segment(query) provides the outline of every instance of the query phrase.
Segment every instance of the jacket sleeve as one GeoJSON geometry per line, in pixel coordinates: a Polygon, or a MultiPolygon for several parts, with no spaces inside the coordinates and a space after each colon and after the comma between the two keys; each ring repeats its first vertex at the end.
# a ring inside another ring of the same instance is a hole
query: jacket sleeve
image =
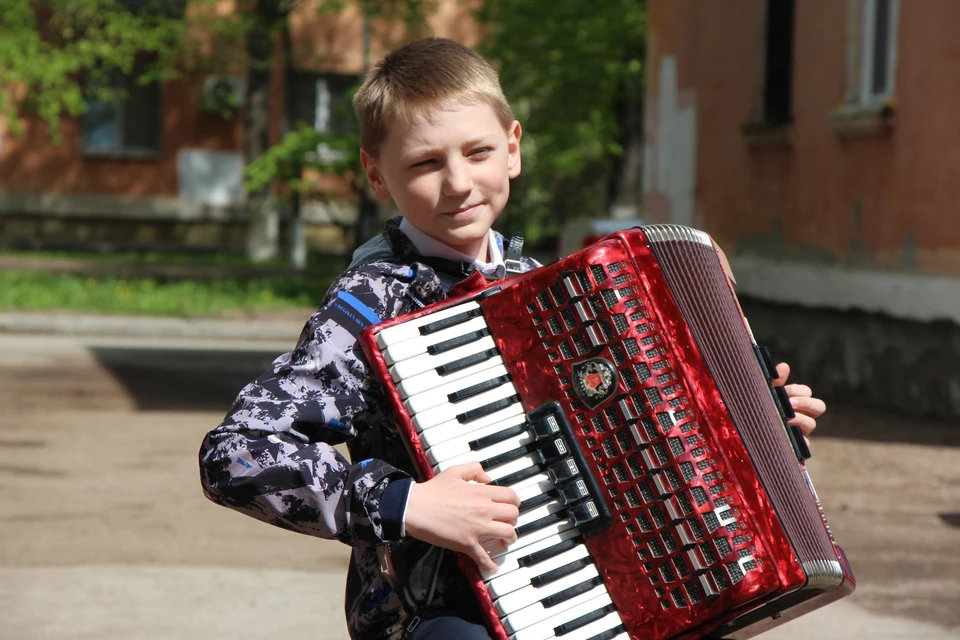
{"type": "Polygon", "coordinates": [[[411,478],[382,460],[370,459],[350,463],[333,445],[359,436],[364,424],[363,416],[377,399],[357,337],[365,327],[403,312],[402,283],[365,272],[347,272],[330,289],[322,307],[308,320],[294,351],[277,358],[268,372],[244,387],[223,422],[205,436],[200,452],[200,475],[205,495],[215,502],[274,525],[313,536],[337,539],[352,546],[374,544],[402,536],[402,519],[411,478]]]}

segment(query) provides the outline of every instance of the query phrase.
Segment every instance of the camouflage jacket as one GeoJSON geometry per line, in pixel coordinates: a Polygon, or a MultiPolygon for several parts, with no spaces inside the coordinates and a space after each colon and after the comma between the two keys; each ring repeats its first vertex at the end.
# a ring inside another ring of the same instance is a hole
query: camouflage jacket
{"type": "MultiPolygon", "coordinates": [[[[336,539],[353,547],[345,600],[348,627],[353,638],[398,637],[413,616],[475,607],[473,597],[456,567],[455,554],[400,534],[407,495],[415,472],[391,418],[379,384],[371,375],[357,337],[366,326],[409,312],[444,298],[449,287],[465,275],[451,276],[432,269],[398,228],[400,217],[389,221],[382,235],[360,248],[352,266],[333,283],[319,309],[309,318],[294,350],[277,358],[269,370],[242,390],[222,423],[205,437],[200,452],[201,479],[205,495],[213,501],[279,527],[317,537],[336,539]],[[390,581],[382,574],[377,547],[388,543],[398,580],[390,581]],[[345,442],[353,464],[333,446],[345,442]]],[[[532,260],[523,258],[524,271],[539,266],[532,260]]]]}

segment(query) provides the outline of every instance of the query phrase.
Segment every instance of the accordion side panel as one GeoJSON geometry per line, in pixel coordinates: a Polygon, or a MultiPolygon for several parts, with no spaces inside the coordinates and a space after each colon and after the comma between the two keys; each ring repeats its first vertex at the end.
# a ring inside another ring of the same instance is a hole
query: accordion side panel
{"type": "Polygon", "coordinates": [[[755,605],[803,583],[803,574],[718,390],[675,302],[655,257],[638,231],[617,235],[550,266],[481,303],[527,411],[553,399],[560,402],[614,519],[610,527],[586,540],[630,637],[668,638],[697,629],[707,633],[750,602],[755,605]],[[592,408],[574,390],[578,368],[598,359],[605,360],[616,370],[616,390],[592,408]]]}
{"type": "Polygon", "coordinates": [[[819,508],[809,488],[803,471],[785,435],[776,431],[782,423],[774,405],[769,400],[769,389],[761,375],[742,375],[744,371],[756,370],[752,345],[745,331],[740,331],[743,321],[721,269],[714,248],[694,243],[666,242],[654,244],[654,250],[695,338],[701,348],[722,396],[727,400],[737,427],[795,549],[801,564],[836,560],[836,552],[819,508]],[[722,352],[716,347],[720,343],[733,347],[722,352]],[[717,334],[727,334],[718,340],[717,334]]]}

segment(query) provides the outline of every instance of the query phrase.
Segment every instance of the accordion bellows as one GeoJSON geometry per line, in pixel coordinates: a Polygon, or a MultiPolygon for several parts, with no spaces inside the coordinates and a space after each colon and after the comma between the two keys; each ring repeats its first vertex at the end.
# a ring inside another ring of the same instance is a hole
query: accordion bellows
{"type": "Polygon", "coordinates": [[[557,637],[572,640],[750,637],[852,592],[855,581],[841,548],[835,543],[804,465],[802,437],[785,423],[786,399],[771,386],[772,368],[759,354],[712,239],[700,231],[673,225],[654,225],[617,233],[554,264],[488,286],[370,328],[360,339],[373,369],[382,380],[407,447],[425,479],[452,464],[479,460],[496,483],[514,488],[522,500],[518,542],[497,558],[499,573],[483,576],[468,558],[460,560],[497,637],[527,640],[557,637]]]}

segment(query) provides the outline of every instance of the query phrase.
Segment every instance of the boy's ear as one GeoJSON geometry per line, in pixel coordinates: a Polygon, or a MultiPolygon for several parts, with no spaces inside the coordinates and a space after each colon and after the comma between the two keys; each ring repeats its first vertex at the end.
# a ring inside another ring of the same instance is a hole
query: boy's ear
{"type": "Polygon", "coordinates": [[[522,134],[521,124],[515,120],[511,125],[508,131],[508,175],[510,179],[515,178],[520,174],[521,169],[520,141],[522,134]]]}
{"type": "Polygon", "coordinates": [[[361,163],[366,174],[372,191],[375,197],[379,199],[385,199],[389,197],[389,191],[383,179],[383,175],[378,166],[376,161],[371,155],[361,148],[360,153],[361,163]]]}

